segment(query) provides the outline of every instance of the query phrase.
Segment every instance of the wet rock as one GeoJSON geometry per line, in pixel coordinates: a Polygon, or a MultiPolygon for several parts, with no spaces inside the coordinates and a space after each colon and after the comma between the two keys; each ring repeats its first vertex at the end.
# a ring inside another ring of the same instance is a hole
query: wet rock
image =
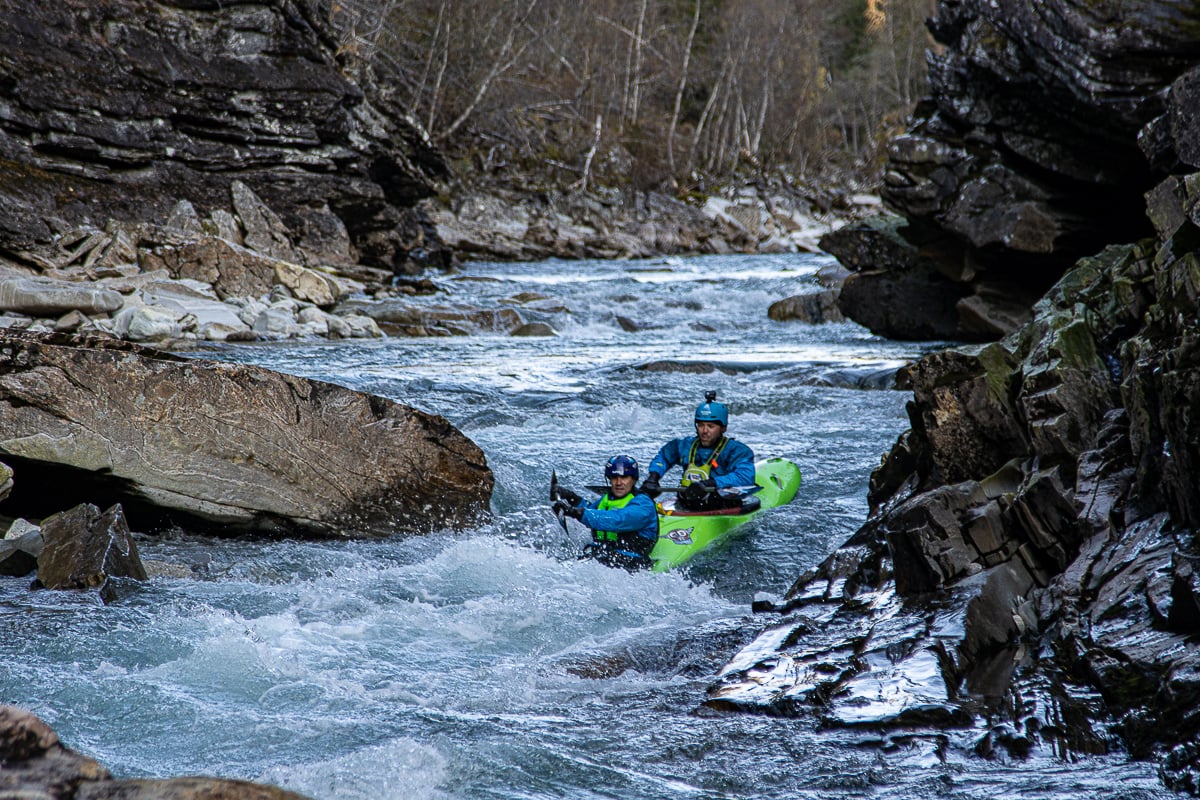
{"type": "Polygon", "coordinates": [[[202,528],[327,536],[379,535],[473,525],[486,512],[493,481],[482,452],[443,418],[329,384],[286,376],[260,368],[181,358],[109,339],[0,331],[0,453],[20,474],[29,476],[6,502],[7,511],[38,517],[19,508],[57,508],[92,493],[119,500],[139,530],[155,529],[169,517],[188,521],[202,528]]]}
{"type": "Polygon", "coordinates": [[[0,772],[0,796],[33,800],[217,800],[306,800],[302,796],[269,785],[217,778],[191,777],[168,779],[113,779],[109,771],[93,759],[85,757],[64,746],[51,728],[31,713],[13,706],[0,706],[0,762],[5,766],[0,772]]]}
{"type": "Polygon", "coordinates": [[[796,320],[812,324],[818,324],[826,322],[839,322],[845,319],[839,307],[838,300],[840,292],[836,289],[830,289],[826,291],[797,295],[771,304],[768,309],[768,318],[778,321],[796,320]]]}
{"type": "Polygon", "coordinates": [[[511,336],[524,337],[535,337],[554,336],[558,334],[550,325],[540,322],[532,322],[522,325],[512,332],[511,336]]]}
{"type": "Polygon", "coordinates": [[[726,374],[735,374],[732,371],[710,362],[686,362],[667,360],[660,360],[639,365],[637,369],[649,372],[667,372],[693,374],[710,374],[716,372],[722,372],[726,374]]]}
{"type": "Polygon", "coordinates": [[[47,798],[51,800],[73,796],[73,789],[87,782],[108,780],[111,776],[109,772],[97,762],[64,747],[53,730],[33,714],[12,706],[0,706],[0,760],[5,766],[0,772],[0,792],[11,797],[47,798]]]}
{"type": "Polygon", "coordinates": [[[401,300],[385,300],[372,303],[350,301],[341,304],[333,311],[346,317],[349,323],[351,315],[366,317],[398,334],[412,336],[489,334],[510,335],[525,323],[519,313],[508,307],[491,309],[449,304],[418,305],[401,300]]]}
{"type": "Polygon", "coordinates": [[[82,785],[74,800],[306,800],[305,796],[273,786],[242,781],[202,777],[185,777],[168,779],[126,779],[101,781],[82,785]]]}
{"type": "Polygon", "coordinates": [[[122,576],[144,581],[146,574],[120,504],[114,505],[103,512],[92,504],[83,504],[43,519],[41,527],[43,546],[38,562],[38,585],[50,589],[99,589],[103,598],[112,590],[108,585],[110,578],[122,576]]]}
{"type": "Polygon", "coordinates": [[[40,527],[24,519],[19,518],[13,521],[0,544],[0,574],[19,576],[28,575],[37,569],[37,561],[44,547],[40,527]]]}

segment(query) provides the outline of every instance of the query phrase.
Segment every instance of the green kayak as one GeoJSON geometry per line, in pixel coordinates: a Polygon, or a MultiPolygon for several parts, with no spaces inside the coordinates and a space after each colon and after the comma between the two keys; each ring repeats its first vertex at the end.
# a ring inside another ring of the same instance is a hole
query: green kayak
{"type": "Polygon", "coordinates": [[[659,538],[649,557],[654,562],[653,571],[660,572],[682,565],[696,555],[727,536],[732,531],[753,519],[763,510],[787,504],[795,497],[801,482],[801,472],[795,463],[782,458],[771,458],[756,463],[755,483],[762,489],[746,497],[741,508],[712,512],[698,512],[678,511],[674,509],[674,495],[663,494],[659,498],[659,538]]]}

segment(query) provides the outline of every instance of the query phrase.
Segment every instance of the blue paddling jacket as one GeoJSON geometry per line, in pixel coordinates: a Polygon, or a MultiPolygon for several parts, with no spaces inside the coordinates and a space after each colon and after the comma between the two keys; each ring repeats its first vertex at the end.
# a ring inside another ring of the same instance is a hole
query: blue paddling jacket
{"type": "Polygon", "coordinates": [[[665,444],[650,463],[646,472],[657,474],[660,478],[673,467],[678,465],[686,470],[690,463],[707,466],[709,475],[719,489],[734,486],[749,486],[755,484],[754,454],[750,447],[732,438],[722,437],[713,448],[700,448],[696,435],[672,440],[665,444]],[[688,461],[691,454],[695,461],[688,461]]]}
{"type": "Polygon", "coordinates": [[[620,500],[612,500],[607,492],[596,500],[580,503],[585,510],[581,521],[592,529],[594,542],[634,558],[646,558],[658,539],[658,513],[654,501],[646,495],[635,491],[620,500]]]}

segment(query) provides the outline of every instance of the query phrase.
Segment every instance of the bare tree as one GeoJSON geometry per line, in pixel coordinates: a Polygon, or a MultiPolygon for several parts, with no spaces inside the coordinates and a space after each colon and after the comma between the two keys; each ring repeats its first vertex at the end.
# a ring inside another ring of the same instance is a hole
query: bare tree
{"type": "Polygon", "coordinates": [[[569,172],[568,182],[578,186],[639,180],[686,180],[696,172],[725,177],[741,169],[804,169],[813,164],[867,164],[878,150],[884,130],[894,128],[924,91],[926,34],[922,23],[932,0],[518,0],[339,0],[336,6],[347,49],[364,58],[389,60],[393,79],[431,135],[452,158],[471,156],[476,163],[569,172]],[[633,160],[636,169],[617,166],[633,160]]]}
{"type": "Polygon", "coordinates": [[[672,111],[667,140],[668,167],[673,176],[675,173],[674,144],[675,135],[679,120],[682,100],[688,84],[688,71],[693,48],[701,16],[702,0],[695,0],[694,11],[691,25],[684,48],[679,81],[672,111]]]}

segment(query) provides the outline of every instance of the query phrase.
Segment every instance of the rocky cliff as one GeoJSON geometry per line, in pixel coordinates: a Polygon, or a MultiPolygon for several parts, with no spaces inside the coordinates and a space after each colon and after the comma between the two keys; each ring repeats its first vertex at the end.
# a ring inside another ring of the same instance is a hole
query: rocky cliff
{"type": "Polygon", "coordinates": [[[119,0],[49,3],[2,0],[0,34],[0,258],[36,269],[55,262],[60,239],[74,228],[106,229],[126,223],[165,223],[178,201],[187,199],[201,216],[232,211],[231,186],[239,180],[266,203],[295,235],[288,253],[306,265],[349,265],[360,262],[400,272],[430,257],[429,243],[413,205],[432,192],[431,179],[445,171],[439,156],[378,81],[343,58],[326,9],[314,0],[262,0],[258,2],[119,0]]]}
{"type": "Polygon", "coordinates": [[[1162,2],[1070,4],[942,1],[931,27],[949,49],[934,61],[933,95],[912,132],[893,145],[887,197],[904,218],[876,221],[839,241],[860,285],[905,286],[920,300],[903,311],[924,333],[989,338],[968,323],[986,291],[1010,301],[1035,294],[1044,279],[1054,283],[1001,340],[934,353],[911,366],[910,428],[871,476],[870,519],[849,542],[775,603],[761,603],[767,628],[730,665],[708,698],[711,706],[819,716],[827,724],[905,732],[957,729],[955,740],[986,757],[1019,758],[1037,749],[1069,754],[1118,751],[1159,761],[1162,780],[1171,789],[1200,793],[1200,654],[1193,643],[1200,632],[1200,549],[1194,536],[1200,525],[1200,184],[1200,67],[1193,66],[1200,38],[1200,5],[1162,2]],[[901,266],[897,276],[877,267],[888,259],[901,266]]]}
{"type": "Polygon", "coordinates": [[[928,26],[940,47],[930,58],[930,96],[921,103],[908,133],[890,141],[882,198],[899,217],[830,237],[822,244],[858,273],[846,286],[842,311],[878,332],[898,338],[996,339],[1028,320],[1033,302],[1078,258],[1093,254],[1108,243],[1132,241],[1151,233],[1141,195],[1180,164],[1170,143],[1180,127],[1180,103],[1171,116],[1164,113],[1171,84],[1200,60],[1200,37],[1196,4],[1151,0],[1096,3],[944,0],[928,26]],[[923,311],[916,319],[904,311],[907,303],[916,303],[923,311]]]}

